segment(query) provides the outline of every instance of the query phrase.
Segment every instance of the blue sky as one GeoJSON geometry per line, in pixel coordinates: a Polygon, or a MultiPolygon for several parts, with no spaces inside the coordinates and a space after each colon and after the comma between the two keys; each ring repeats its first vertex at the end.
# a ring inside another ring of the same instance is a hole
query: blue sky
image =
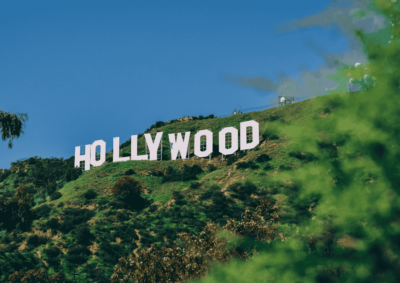
{"type": "Polygon", "coordinates": [[[8,112],[27,113],[29,118],[25,125],[24,134],[14,141],[13,149],[8,149],[6,140],[0,144],[0,168],[9,168],[15,160],[37,156],[44,158],[57,157],[69,158],[73,155],[75,146],[90,144],[95,140],[104,139],[107,144],[107,152],[112,149],[112,137],[120,137],[121,143],[129,139],[130,135],[142,133],[149,126],[158,121],[165,121],[186,115],[193,116],[214,114],[218,116],[231,113],[234,107],[255,107],[277,102],[277,93],[230,83],[223,79],[223,75],[262,77],[278,80],[280,72],[297,79],[303,70],[316,71],[323,65],[324,59],[305,43],[311,41],[330,53],[348,52],[348,38],[334,24],[326,27],[313,26],[286,33],[277,32],[277,25],[319,13],[333,3],[325,0],[309,1],[140,1],[70,1],[0,1],[0,84],[1,110],[8,112]]]}

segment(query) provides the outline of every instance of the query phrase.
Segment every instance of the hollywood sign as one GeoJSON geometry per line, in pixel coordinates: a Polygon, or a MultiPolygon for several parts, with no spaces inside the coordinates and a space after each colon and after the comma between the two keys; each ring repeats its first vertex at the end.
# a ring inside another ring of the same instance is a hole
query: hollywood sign
{"type": "MultiPolygon", "coordinates": [[[[157,160],[157,152],[161,142],[163,132],[157,132],[154,142],[150,134],[144,134],[146,143],[149,150],[149,154],[142,155],[138,155],[137,148],[138,135],[131,135],[131,157],[120,157],[120,141],[119,137],[113,137],[113,162],[117,162],[147,160],[157,160]]],[[[106,143],[102,140],[98,140],[89,145],[85,145],[85,154],[80,154],[80,146],[75,147],[75,167],[79,167],[81,161],[85,161],[85,171],[90,170],[90,165],[97,167],[103,165],[106,159],[106,143]],[[96,161],[96,147],[100,147],[100,159],[96,161]]],[[[240,123],[240,150],[247,150],[256,147],[259,143],[259,125],[256,121],[252,120],[240,123]],[[247,136],[248,128],[251,128],[252,136],[252,142],[247,142],[247,136]]],[[[219,133],[219,152],[224,155],[230,155],[235,153],[239,147],[239,135],[238,130],[234,127],[228,127],[222,129],[219,133]],[[228,150],[226,147],[226,135],[231,133],[231,146],[228,150]]],[[[209,130],[201,130],[194,135],[194,154],[198,157],[208,157],[213,151],[213,133],[209,130]],[[206,136],[205,150],[201,150],[200,144],[202,136],[206,136]]],[[[190,132],[185,132],[185,136],[183,139],[181,133],[168,135],[171,146],[171,160],[176,160],[179,152],[183,160],[186,159],[190,136],[190,132]]]]}

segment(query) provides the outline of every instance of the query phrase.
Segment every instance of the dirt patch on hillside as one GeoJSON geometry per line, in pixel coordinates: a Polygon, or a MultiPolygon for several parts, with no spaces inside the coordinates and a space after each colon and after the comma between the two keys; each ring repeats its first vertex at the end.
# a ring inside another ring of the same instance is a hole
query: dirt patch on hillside
{"type": "Polygon", "coordinates": [[[337,241],[340,247],[341,246],[343,248],[352,249],[356,249],[360,241],[348,235],[345,235],[345,236],[341,238],[337,241]]]}
{"type": "Polygon", "coordinates": [[[53,230],[49,229],[45,232],[42,231],[35,228],[32,228],[32,232],[28,232],[24,233],[26,237],[28,237],[32,235],[36,235],[43,238],[51,239],[56,240],[60,238],[63,234],[61,232],[57,232],[57,234],[53,236],[52,231],[53,230]]]}
{"type": "Polygon", "coordinates": [[[112,244],[119,244],[123,241],[118,237],[116,237],[115,240],[115,242],[109,242],[112,244]]]}
{"type": "MultiPolygon", "coordinates": [[[[140,236],[139,230],[135,229],[134,229],[139,239],[135,241],[134,239],[133,242],[135,242],[137,245],[139,247],[141,239],[141,234],[140,236]]],[[[133,252],[138,259],[139,255],[137,253],[138,248],[137,248],[133,250],[133,252]]]]}
{"type": "Polygon", "coordinates": [[[175,199],[172,199],[168,200],[165,204],[165,209],[171,209],[173,206],[175,202],[175,199]]]}
{"type": "Polygon", "coordinates": [[[88,248],[92,253],[93,258],[97,257],[95,255],[96,252],[99,248],[99,244],[96,242],[92,241],[92,245],[88,246],[88,248]]]}

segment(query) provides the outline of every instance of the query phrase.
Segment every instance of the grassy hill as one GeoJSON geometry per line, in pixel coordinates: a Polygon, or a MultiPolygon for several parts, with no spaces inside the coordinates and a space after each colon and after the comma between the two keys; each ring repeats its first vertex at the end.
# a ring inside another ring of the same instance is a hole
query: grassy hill
{"type": "MultiPolygon", "coordinates": [[[[340,159],[339,152],[343,144],[337,135],[334,142],[325,139],[332,127],[330,117],[345,107],[344,100],[361,101],[363,93],[347,94],[340,93],[319,97],[264,111],[240,114],[228,117],[174,123],[155,128],[148,132],[163,132],[164,161],[132,161],[112,163],[112,152],[107,153],[107,162],[103,165],[85,172],[72,173],[73,157],[67,160],[33,158],[20,162],[13,163],[8,174],[6,170],[1,174],[0,193],[4,203],[12,201],[16,194],[22,199],[30,193],[33,197],[29,214],[15,216],[12,221],[25,223],[32,218],[32,225],[19,225],[0,232],[0,272],[2,282],[20,282],[22,276],[41,277],[44,282],[72,282],[74,276],[70,272],[76,272],[76,282],[129,282],[117,280],[128,274],[133,282],[193,282],[228,282],[229,276],[218,272],[218,268],[255,263],[261,251],[271,251],[275,265],[281,261],[292,262],[300,273],[307,272],[301,267],[302,259],[276,253],[276,249],[285,250],[283,244],[300,243],[303,253],[312,253],[324,259],[339,249],[344,256],[355,251],[360,223],[354,224],[352,232],[336,229],[328,218],[316,218],[325,187],[313,188],[323,182],[339,183],[347,181],[339,171],[330,179],[321,170],[327,161],[332,162],[340,159]],[[254,120],[260,123],[260,144],[254,149],[223,157],[215,150],[211,159],[193,157],[193,138],[196,131],[209,128],[214,134],[214,144],[218,145],[218,132],[224,127],[235,126],[239,129],[240,122],[254,120]],[[168,134],[191,131],[191,158],[184,160],[170,161],[168,134]],[[134,202],[132,196],[112,194],[123,181],[140,191],[134,202]],[[298,137],[301,133],[311,139],[319,140],[315,133],[321,136],[318,152],[298,137]],[[320,180],[302,179],[311,170],[320,180]],[[320,227],[321,233],[310,233],[312,225],[320,227]],[[304,193],[304,187],[309,187],[310,193],[304,193]]],[[[334,282],[343,276],[346,269],[336,263],[322,261],[321,269],[315,266],[314,282],[334,282]]],[[[276,273],[258,270],[258,277],[247,282],[283,282],[276,273]]],[[[121,146],[121,156],[130,156],[130,141],[121,146]]],[[[13,215],[3,204],[0,208],[0,216],[13,215]]],[[[144,137],[139,136],[139,154],[144,154],[144,137]]],[[[365,182],[373,182],[374,176],[369,174],[365,182]]]]}

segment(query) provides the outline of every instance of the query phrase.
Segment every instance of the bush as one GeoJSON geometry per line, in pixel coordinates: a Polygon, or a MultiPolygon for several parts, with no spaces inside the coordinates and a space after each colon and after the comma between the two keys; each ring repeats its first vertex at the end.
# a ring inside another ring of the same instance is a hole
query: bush
{"type": "Polygon", "coordinates": [[[65,203],[61,202],[56,206],[59,207],[63,207],[65,205],[63,204],[65,203]]]}
{"type": "Polygon", "coordinates": [[[78,244],[85,246],[91,245],[92,244],[91,241],[94,240],[95,240],[95,236],[91,233],[89,227],[85,226],[79,226],[81,227],[77,228],[76,233],[75,239],[76,239],[78,244]]]}
{"type": "Polygon", "coordinates": [[[33,210],[33,212],[35,215],[35,219],[39,219],[43,217],[45,218],[48,217],[51,211],[51,207],[47,205],[43,205],[33,210]]]}
{"type": "Polygon", "coordinates": [[[82,173],[82,169],[79,167],[73,167],[75,168],[71,168],[67,169],[66,173],[65,174],[65,180],[68,182],[76,180],[82,173]]]}
{"type": "Polygon", "coordinates": [[[196,164],[191,167],[184,165],[184,168],[182,174],[182,181],[196,180],[197,178],[197,176],[196,175],[203,172],[203,171],[200,166],[199,166],[196,164]]]}
{"type": "Polygon", "coordinates": [[[196,189],[200,188],[201,184],[200,182],[195,182],[191,184],[190,187],[192,189],[196,189]]]}
{"type": "Polygon", "coordinates": [[[167,169],[163,177],[162,181],[163,183],[167,182],[184,181],[196,180],[197,176],[196,175],[202,172],[204,172],[203,171],[200,166],[199,166],[195,164],[191,167],[184,165],[183,171],[180,171],[174,170],[170,165],[167,169]]]}
{"type": "Polygon", "coordinates": [[[51,247],[47,249],[44,249],[43,252],[50,258],[54,258],[60,255],[61,253],[61,251],[58,247],[54,246],[55,247],[51,247]]]}
{"type": "Polygon", "coordinates": [[[136,174],[134,170],[133,169],[129,169],[123,174],[125,175],[129,175],[136,174]]]}
{"type": "Polygon", "coordinates": [[[27,240],[27,245],[36,247],[42,244],[44,244],[48,241],[46,240],[48,239],[40,237],[36,235],[31,235],[27,240]]]}
{"type": "Polygon", "coordinates": [[[158,208],[158,206],[156,205],[152,205],[149,207],[149,211],[152,212],[156,211],[158,208]]]}
{"type": "Polygon", "coordinates": [[[0,174],[0,182],[2,182],[10,175],[11,175],[12,172],[10,170],[6,169],[5,169],[3,173],[0,174]]]}
{"type": "Polygon", "coordinates": [[[226,159],[227,161],[227,166],[229,166],[235,162],[237,161],[237,156],[235,155],[231,155],[226,159]]]}
{"type": "Polygon", "coordinates": [[[58,230],[64,234],[66,234],[76,227],[85,222],[91,219],[95,214],[95,212],[90,210],[85,209],[68,208],[64,209],[62,217],[61,216],[62,223],[59,223],[57,218],[52,218],[40,227],[42,231],[49,229],[58,230]]]}
{"type": "Polygon", "coordinates": [[[267,129],[262,135],[263,140],[275,140],[280,138],[277,135],[275,130],[273,129],[267,129]]]}
{"type": "Polygon", "coordinates": [[[269,164],[268,164],[262,169],[267,171],[268,170],[270,170],[274,168],[269,164]]]}
{"type": "Polygon", "coordinates": [[[170,166],[169,166],[166,171],[163,177],[162,181],[163,183],[167,182],[171,182],[180,181],[181,177],[180,172],[175,170],[170,166]]]}
{"type": "Polygon", "coordinates": [[[161,171],[153,171],[152,173],[151,171],[151,176],[155,176],[160,177],[164,176],[164,173],[161,171]]]}
{"type": "Polygon", "coordinates": [[[213,151],[211,157],[213,158],[221,155],[221,153],[219,151],[219,145],[217,144],[213,144],[213,151]]]}
{"type": "Polygon", "coordinates": [[[131,207],[131,208],[140,210],[145,207],[148,201],[142,198],[140,194],[141,194],[143,190],[142,186],[136,178],[131,177],[127,176],[123,176],[116,182],[112,188],[111,192],[115,198],[120,199],[131,207]]]}
{"type": "Polygon", "coordinates": [[[90,250],[86,247],[80,246],[76,246],[78,247],[74,247],[69,251],[68,252],[65,258],[68,262],[74,265],[81,265],[87,261],[89,255],[90,256],[92,254],[90,250]]]}
{"type": "Polygon", "coordinates": [[[272,160],[269,155],[265,154],[261,154],[261,155],[257,157],[256,162],[260,163],[272,160]]]}
{"type": "Polygon", "coordinates": [[[89,190],[83,194],[84,198],[89,200],[92,199],[96,198],[98,194],[92,189],[89,190]]]}
{"type": "Polygon", "coordinates": [[[213,171],[217,170],[217,167],[211,164],[209,164],[207,168],[209,172],[213,172],[213,171]]]}
{"type": "Polygon", "coordinates": [[[253,169],[257,169],[259,168],[258,165],[254,164],[254,162],[253,161],[249,161],[247,162],[239,162],[237,165],[236,169],[245,169],[249,168],[253,169]]]}
{"type": "Polygon", "coordinates": [[[58,199],[62,197],[62,194],[59,192],[58,191],[54,192],[53,194],[51,194],[50,198],[52,201],[58,199]]]}
{"type": "Polygon", "coordinates": [[[51,195],[56,191],[57,187],[57,185],[54,179],[53,180],[53,181],[48,184],[46,190],[46,192],[50,195],[51,195]]]}
{"type": "Polygon", "coordinates": [[[309,162],[317,159],[316,158],[312,153],[302,153],[298,151],[293,151],[289,153],[290,158],[291,157],[293,157],[302,161],[307,161],[309,162]]]}
{"type": "Polygon", "coordinates": [[[18,178],[22,178],[26,176],[27,176],[27,174],[24,170],[20,169],[17,174],[18,178]]]}

